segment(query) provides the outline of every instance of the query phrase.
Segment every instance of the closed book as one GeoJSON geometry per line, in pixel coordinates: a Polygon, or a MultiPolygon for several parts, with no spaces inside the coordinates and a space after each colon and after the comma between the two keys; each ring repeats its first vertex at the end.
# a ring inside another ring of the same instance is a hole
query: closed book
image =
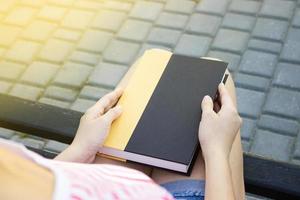
{"type": "Polygon", "coordinates": [[[153,49],[145,52],[140,58],[136,64],[136,68],[129,80],[123,94],[117,104],[121,106],[123,111],[121,116],[113,122],[108,136],[101,151],[102,154],[118,158],[176,171],[184,173],[188,173],[191,168],[199,150],[198,130],[201,117],[201,101],[205,95],[216,96],[218,86],[224,78],[227,66],[227,63],[220,61],[202,58],[197,58],[173,54],[166,50],[153,49]]]}

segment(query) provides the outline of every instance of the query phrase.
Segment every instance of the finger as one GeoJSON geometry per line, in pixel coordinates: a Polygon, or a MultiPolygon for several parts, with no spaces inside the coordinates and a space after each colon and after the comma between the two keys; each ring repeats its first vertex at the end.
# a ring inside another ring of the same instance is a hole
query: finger
{"type": "Polygon", "coordinates": [[[121,107],[122,106],[118,105],[117,106],[108,110],[102,117],[103,119],[109,123],[111,123],[121,115],[122,111],[121,107]]]}
{"type": "Polygon", "coordinates": [[[213,111],[213,102],[211,98],[211,96],[210,98],[207,94],[203,99],[201,104],[202,112],[203,113],[209,112],[213,111]]]}
{"type": "Polygon", "coordinates": [[[234,105],[229,93],[223,83],[221,83],[218,88],[219,90],[220,98],[221,102],[221,106],[234,106],[234,105]]]}

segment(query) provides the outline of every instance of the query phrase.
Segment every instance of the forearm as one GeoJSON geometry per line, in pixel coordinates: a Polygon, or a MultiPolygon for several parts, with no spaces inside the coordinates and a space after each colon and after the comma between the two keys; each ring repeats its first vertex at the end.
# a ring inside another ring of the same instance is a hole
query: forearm
{"type": "Polygon", "coordinates": [[[229,159],[225,156],[217,153],[204,160],[206,169],[205,176],[206,174],[205,196],[205,200],[218,200],[220,199],[233,200],[235,199],[232,179],[230,166],[229,159]]]}
{"type": "Polygon", "coordinates": [[[94,159],[96,157],[87,156],[89,155],[84,155],[84,151],[80,150],[80,148],[75,147],[71,145],[69,147],[59,154],[54,158],[56,160],[70,162],[87,163],[91,163],[94,159]]]}

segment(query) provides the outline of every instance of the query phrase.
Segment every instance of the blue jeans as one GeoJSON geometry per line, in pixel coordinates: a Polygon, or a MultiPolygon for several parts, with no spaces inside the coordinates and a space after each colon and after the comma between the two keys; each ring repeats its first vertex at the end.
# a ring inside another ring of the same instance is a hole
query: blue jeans
{"type": "Polygon", "coordinates": [[[177,180],[179,181],[175,181],[162,184],[160,185],[163,187],[171,193],[175,199],[186,200],[204,200],[205,188],[205,181],[203,180],[177,180]]]}

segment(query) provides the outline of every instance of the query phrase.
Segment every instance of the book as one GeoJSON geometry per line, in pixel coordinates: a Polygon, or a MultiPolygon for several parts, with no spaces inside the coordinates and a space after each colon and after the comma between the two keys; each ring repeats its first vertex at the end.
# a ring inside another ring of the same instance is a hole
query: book
{"type": "Polygon", "coordinates": [[[117,104],[122,106],[123,114],[113,122],[108,136],[100,153],[108,156],[158,167],[184,173],[188,173],[191,168],[199,150],[198,131],[199,124],[201,117],[201,101],[206,94],[215,97],[219,83],[223,82],[226,73],[227,63],[220,61],[203,58],[197,58],[173,54],[168,51],[157,49],[152,49],[145,52],[135,64],[135,70],[130,77],[122,95],[117,104]]]}

